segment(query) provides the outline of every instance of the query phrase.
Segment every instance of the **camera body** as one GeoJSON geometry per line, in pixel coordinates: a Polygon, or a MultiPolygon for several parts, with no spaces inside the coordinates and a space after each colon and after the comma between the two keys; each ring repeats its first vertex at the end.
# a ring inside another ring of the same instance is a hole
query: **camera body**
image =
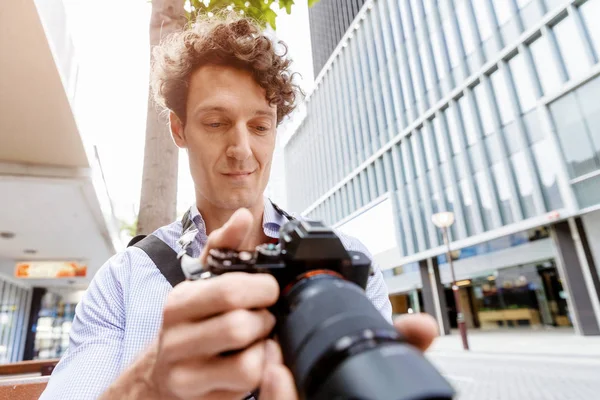
{"type": "Polygon", "coordinates": [[[318,221],[310,221],[292,220],[281,227],[279,245],[271,244],[259,245],[253,253],[246,251],[236,251],[228,249],[211,249],[204,270],[209,272],[213,275],[219,275],[229,272],[266,273],[273,275],[279,284],[282,298],[298,282],[325,274],[335,276],[357,285],[364,290],[372,271],[371,260],[362,252],[347,251],[338,236],[330,229],[318,221]]]}
{"type": "Polygon", "coordinates": [[[281,289],[278,301],[271,310],[277,318],[275,331],[283,352],[285,363],[293,373],[299,394],[302,399],[323,400],[335,399],[372,400],[439,400],[452,399],[454,392],[448,383],[422,355],[419,351],[408,345],[365,295],[368,278],[373,273],[370,259],[365,254],[346,250],[340,238],[329,228],[320,222],[293,219],[280,228],[279,244],[262,244],[253,252],[211,248],[204,271],[216,275],[237,271],[252,273],[269,273],[275,277],[281,289]]]}

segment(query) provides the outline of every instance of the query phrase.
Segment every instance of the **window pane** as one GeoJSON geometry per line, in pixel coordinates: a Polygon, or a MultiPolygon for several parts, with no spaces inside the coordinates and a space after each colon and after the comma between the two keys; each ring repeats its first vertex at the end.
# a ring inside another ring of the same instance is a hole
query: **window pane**
{"type": "Polygon", "coordinates": [[[467,233],[469,236],[475,233],[474,217],[474,209],[473,198],[466,180],[461,180],[459,183],[459,187],[464,208],[464,215],[467,229],[467,233]]]}
{"type": "Polygon", "coordinates": [[[490,164],[492,164],[498,161],[502,158],[502,154],[500,150],[501,143],[499,142],[500,138],[499,134],[495,133],[483,139],[486,147],[487,153],[490,164]]]}
{"type": "Polygon", "coordinates": [[[375,167],[376,167],[375,171],[378,184],[378,196],[380,196],[387,192],[389,189],[386,185],[385,174],[383,166],[383,160],[380,156],[375,162],[375,167]]]}
{"type": "Polygon", "coordinates": [[[517,5],[519,9],[521,9],[523,8],[533,0],[517,0],[517,5]]]}
{"type": "Polygon", "coordinates": [[[589,82],[579,89],[577,94],[582,111],[587,124],[596,155],[598,160],[600,160],[600,91],[600,77],[598,77],[589,82]]]}
{"type": "Polygon", "coordinates": [[[479,143],[472,146],[468,149],[469,156],[473,170],[474,171],[479,171],[483,169],[483,168],[488,166],[484,163],[483,157],[482,159],[479,148],[480,149],[481,144],[479,144],[479,143]]]}
{"type": "Polygon", "coordinates": [[[600,20],[600,0],[589,0],[580,7],[580,11],[588,32],[590,36],[594,46],[598,53],[600,53],[600,24],[598,23],[600,20]]]}
{"type": "Polygon", "coordinates": [[[419,47],[419,56],[421,60],[421,64],[425,80],[426,91],[431,90],[433,86],[436,82],[434,77],[435,71],[431,70],[429,62],[427,60],[428,57],[426,48],[423,42],[419,47]]]}
{"type": "Polygon", "coordinates": [[[476,188],[478,192],[482,207],[481,211],[484,224],[486,230],[489,230],[493,228],[492,217],[492,203],[490,187],[487,183],[484,172],[475,173],[476,188]]]}
{"type": "Polygon", "coordinates": [[[466,177],[467,176],[467,172],[461,159],[462,155],[455,155],[453,158],[453,162],[455,169],[456,177],[457,175],[456,179],[459,180],[466,177]]]}
{"type": "Polygon", "coordinates": [[[595,176],[595,177],[579,182],[573,185],[574,190],[579,203],[581,207],[588,207],[596,205],[600,203],[600,190],[597,189],[600,187],[600,176],[595,176]]]}
{"type": "Polygon", "coordinates": [[[530,48],[536,69],[541,82],[544,93],[546,95],[550,94],[558,89],[562,83],[560,76],[558,72],[556,62],[551,52],[550,45],[546,36],[542,36],[530,45],[530,48]]]}
{"type": "Polygon", "coordinates": [[[443,49],[443,44],[438,38],[437,34],[433,32],[430,32],[430,38],[434,55],[434,59],[437,72],[439,80],[443,80],[446,76],[446,72],[445,70],[443,61],[445,57],[443,49]]]}
{"type": "Polygon", "coordinates": [[[460,1],[460,3],[457,7],[456,11],[456,15],[463,42],[465,54],[468,56],[475,51],[476,45],[470,23],[468,17],[468,13],[467,9],[469,1],[460,1]]]}
{"type": "Polygon", "coordinates": [[[448,163],[445,163],[440,165],[440,169],[442,178],[442,182],[443,186],[447,186],[451,185],[455,182],[454,181],[451,176],[450,171],[450,167],[448,163]]]}
{"type": "Polygon", "coordinates": [[[499,112],[502,125],[506,125],[514,120],[514,117],[510,103],[510,98],[508,92],[507,83],[504,78],[502,71],[496,71],[490,76],[493,89],[498,107],[499,112]]]}
{"type": "Polygon", "coordinates": [[[508,62],[517,93],[518,99],[522,113],[525,113],[535,107],[536,103],[536,96],[534,91],[534,87],[530,78],[529,72],[525,63],[525,57],[519,53],[508,62]]]}
{"type": "Polygon", "coordinates": [[[558,186],[558,163],[555,162],[556,158],[548,140],[542,140],[532,146],[533,153],[542,185],[543,195],[547,210],[556,210],[562,208],[563,204],[560,192],[558,186]]]}
{"type": "Polygon", "coordinates": [[[435,135],[436,147],[438,151],[438,159],[439,163],[443,163],[447,160],[446,153],[446,149],[444,143],[443,137],[443,133],[441,127],[441,120],[440,115],[433,120],[434,131],[435,135]]]}
{"type": "Polygon", "coordinates": [[[529,29],[531,27],[535,24],[538,23],[543,15],[543,5],[540,4],[542,3],[537,1],[527,0],[523,1],[519,0],[520,3],[524,3],[523,5],[519,4],[519,13],[523,21],[525,30],[529,29]]]}
{"type": "Polygon", "coordinates": [[[588,134],[578,105],[574,93],[570,93],[549,106],[554,120],[561,147],[567,163],[570,174],[572,178],[586,174],[599,168],[600,167],[596,161],[594,155],[592,143],[588,134]]]}
{"type": "Polygon", "coordinates": [[[535,206],[533,200],[533,185],[530,174],[527,173],[528,169],[525,156],[521,151],[511,156],[511,163],[514,175],[516,176],[517,183],[519,190],[520,198],[524,216],[526,218],[534,217],[536,214],[535,206]]]}
{"type": "MultiPolygon", "coordinates": [[[[454,195],[450,186],[449,186],[444,189],[446,202],[447,203],[448,211],[454,212],[456,206],[457,206],[454,195]]],[[[454,240],[458,239],[457,230],[457,224],[453,224],[450,228],[450,232],[452,236],[453,241],[454,240]]]]}
{"type": "Polygon", "coordinates": [[[460,139],[460,132],[458,128],[457,121],[455,115],[454,109],[448,108],[443,112],[446,117],[450,139],[453,152],[453,154],[457,154],[461,152],[460,139]]]}
{"type": "Polygon", "coordinates": [[[474,124],[474,117],[470,105],[465,96],[464,96],[459,99],[458,104],[460,109],[460,113],[462,117],[464,127],[467,143],[468,145],[472,145],[476,142],[478,135],[477,131],[474,124]]]}
{"type": "Polygon", "coordinates": [[[583,45],[583,40],[578,34],[573,18],[567,17],[553,28],[560,50],[570,78],[572,79],[581,75],[589,70],[589,65],[583,45]]]}
{"type": "Polygon", "coordinates": [[[505,126],[502,130],[503,136],[505,141],[507,153],[511,155],[522,149],[520,144],[519,137],[520,135],[519,128],[516,122],[513,122],[505,126]]]}
{"type": "Polygon", "coordinates": [[[423,148],[425,155],[426,169],[429,170],[435,167],[434,162],[434,153],[435,149],[434,145],[431,140],[431,132],[427,129],[422,129],[421,132],[423,144],[423,148]]]}
{"type": "Polygon", "coordinates": [[[497,18],[499,27],[511,19],[511,13],[509,3],[507,0],[493,0],[493,3],[497,18]]]}
{"type": "Polygon", "coordinates": [[[492,117],[491,110],[484,87],[480,84],[474,88],[473,92],[475,96],[476,100],[477,106],[481,120],[484,135],[488,135],[494,132],[494,125],[492,117]]]}
{"type": "Polygon", "coordinates": [[[487,39],[491,37],[493,32],[492,27],[488,22],[487,13],[488,2],[475,0],[471,2],[474,9],[478,27],[482,42],[486,41],[487,39]]]}
{"type": "Polygon", "coordinates": [[[453,33],[452,32],[451,23],[448,19],[443,25],[443,36],[446,42],[450,59],[451,69],[459,65],[460,59],[458,51],[458,45],[453,33]]]}
{"type": "Polygon", "coordinates": [[[514,222],[511,205],[510,200],[511,202],[510,186],[508,177],[501,163],[498,163],[493,165],[491,169],[494,180],[496,186],[500,204],[500,209],[502,216],[504,224],[509,224],[514,222]]]}
{"type": "Polygon", "coordinates": [[[534,143],[544,138],[545,136],[545,132],[542,125],[541,126],[536,109],[530,111],[522,117],[529,140],[530,143],[534,143]]]}

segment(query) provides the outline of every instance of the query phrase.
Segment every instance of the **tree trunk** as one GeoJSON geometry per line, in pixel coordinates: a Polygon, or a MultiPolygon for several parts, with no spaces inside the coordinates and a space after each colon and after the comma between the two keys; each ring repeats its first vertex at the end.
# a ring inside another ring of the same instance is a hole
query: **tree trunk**
{"type": "MultiPolygon", "coordinates": [[[[149,92],[142,184],[141,190],[140,207],[138,217],[137,234],[149,234],[160,227],[168,224],[173,221],[176,216],[177,193],[178,149],[173,142],[169,132],[167,115],[159,111],[153,100],[151,92],[149,92]]],[[[158,45],[163,37],[180,29],[186,22],[182,0],[153,0],[150,24],[150,42],[151,50],[158,45]]]]}

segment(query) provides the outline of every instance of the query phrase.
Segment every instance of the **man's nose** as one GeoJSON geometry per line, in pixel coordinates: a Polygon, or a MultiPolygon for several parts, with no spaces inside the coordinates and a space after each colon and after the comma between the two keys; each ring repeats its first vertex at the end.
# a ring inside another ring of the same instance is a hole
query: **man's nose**
{"type": "Polygon", "coordinates": [[[243,161],[249,158],[252,154],[250,146],[250,133],[247,127],[243,124],[239,124],[234,126],[231,130],[229,134],[229,140],[228,147],[226,153],[227,157],[233,158],[240,161],[243,161]]]}

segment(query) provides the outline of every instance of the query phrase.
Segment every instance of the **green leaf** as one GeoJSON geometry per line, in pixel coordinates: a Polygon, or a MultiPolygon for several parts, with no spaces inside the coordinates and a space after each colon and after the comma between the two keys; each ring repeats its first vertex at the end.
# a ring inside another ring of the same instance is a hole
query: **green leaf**
{"type": "MultiPolygon", "coordinates": [[[[275,0],[211,0],[207,7],[202,0],[184,0],[184,3],[188,4],[191,11],[186,13],[189,19],[194,18],[199,14],[203,15],[209,12],[216,14],[227,9],[230,5],[236,13],[240,13],[242,10],[244,15],[256,20],[263,28],[268,25],[276,30],[276,18],[277,14],[270,8],[275,0]]],[[[279,9],[285,9],[287,14],[291,14],[296,0],[278,0],[279,9]]],[[[310,7],[320,0],[307,0],[310,7]]]]}
{"type": "Polygon", "coordinates": [[[294,4],[294,0],[279,0],[279,3],[280,9],[285,9],[287,14],[291,14],[292,7],[294,4]]]}

